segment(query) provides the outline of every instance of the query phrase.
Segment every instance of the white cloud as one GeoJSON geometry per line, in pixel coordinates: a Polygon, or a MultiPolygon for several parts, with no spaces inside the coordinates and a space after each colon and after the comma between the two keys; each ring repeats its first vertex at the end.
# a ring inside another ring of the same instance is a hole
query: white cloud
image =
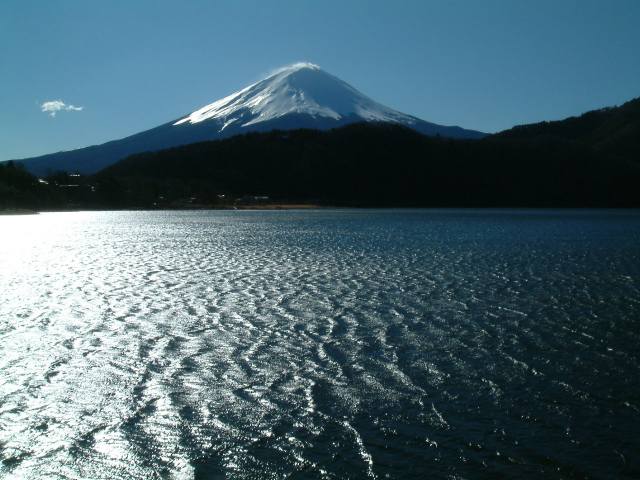
{"type": "Polygon", "coordinates": [[[75,106],[70,104],[66,104],[61,100],[53,100],[42,103],[41,107],[41,111],[49,114],[50,116],[55,117],[56,113],[60,111],[82,111],[84,107],[82,106],[75,106]]]}

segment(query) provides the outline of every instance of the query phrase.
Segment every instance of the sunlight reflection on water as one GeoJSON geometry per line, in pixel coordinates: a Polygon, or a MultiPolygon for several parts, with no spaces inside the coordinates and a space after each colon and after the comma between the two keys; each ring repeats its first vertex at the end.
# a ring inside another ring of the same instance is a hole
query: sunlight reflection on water
{"type": "Polygon", "coordinates": [[[637,212],[543,211],[326,210],[298,212],[82,212],[0,217],[0,475],[9,478],[213,478],[280,478],[296,472],[313,478],[538,477],[632,477],[638,473],[640,406],[637,383],[640,300],[640,216],[637,212]]]}

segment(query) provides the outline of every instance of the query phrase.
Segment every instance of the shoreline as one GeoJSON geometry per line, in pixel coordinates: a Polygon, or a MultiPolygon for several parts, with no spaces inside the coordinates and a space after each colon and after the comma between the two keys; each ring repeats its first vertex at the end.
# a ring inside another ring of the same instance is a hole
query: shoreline
{"type": "Polygon", "coordinates": [[[28,209],[12,209],[0,210],[0,216],[37,215],[41,213],[105,212],[120,212],[189,211],[193,212],[202,211],[253,211],[318,210],[420,210],[443,211],[491,211],[495,212],[526,211],[552,212],[556,211],[587,212],[599,211],[620,212],[640,211],[640,207],[567,207],[563,206],[555,207],[506,206],[496,207],[492,206],[488,207],[432,206],[377,206],[329,205],[294,203],[271,204],[208,206],[175,207],[157,208],[87,208],[45,209],[37,211],[28,209]]]}
{"type": "Polygon", "coordinates": [[[19,209],[10,209],[0,210],[0,215],[35,215],[39,214],[39,211],[27,209],[21,209],[17,208],[19,209]]]}

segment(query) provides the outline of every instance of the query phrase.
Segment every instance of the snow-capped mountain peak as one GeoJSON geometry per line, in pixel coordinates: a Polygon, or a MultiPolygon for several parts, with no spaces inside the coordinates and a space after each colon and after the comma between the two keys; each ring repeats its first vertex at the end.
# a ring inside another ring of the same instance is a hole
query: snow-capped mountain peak
{"type": "Polygon", "coordinates": [[[384,106],[367,97],[348,84],[324,71],[317,65],[310,63],[297,63],[279,69],[266,78],[228,96],[207,105],[174,123],[178,125],[187,123],[194,124],[207,120],[218,120],[220,132],[231,125],[245,127],[276,119],[292,114],[304,114],[315,118],[322,117],[339,121],[348,117],[357,117],[364,121],[383,121],[414,124],[414,118],[384,106]]]}
{"type": "Polygon", "coordinates": [[[40,174],[58,170],[93,173],[132,154],[163,149],[205,141],[217,140],[254,131],[289,130],[302,128],[323,130],[336,128],[357,122],[389,122],[401,124],[427,135],[438,135],[451,138],[481,138],[484,134],[458,127],[437,125],[397,111],[376,102],[345,82],[310,63],[296,63],[276,70],[264,79],[180,118],[122,139],[66,152],[60,152],[24,160],[23,164],[33,172],[40,174]]]}

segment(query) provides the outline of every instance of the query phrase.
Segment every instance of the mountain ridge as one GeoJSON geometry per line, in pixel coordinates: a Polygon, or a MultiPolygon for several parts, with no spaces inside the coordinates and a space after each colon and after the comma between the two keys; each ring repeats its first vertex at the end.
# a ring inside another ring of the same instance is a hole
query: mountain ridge
{"type": "Polygon", "coordinates": [[[54,175],[42,182],[12,162],[0,163],[0,208],[42,210],[75,209],[233,208],[244,198],[269,196],[271,200],[283,203],[355,206],[492,207],[640,207],[640,99],[635,99],[620,106],[597,110],[563,120],[522,126],[477,140],[457,140],[427,136],[402,125],[376,122],[352,124],[330,130],[304,129],[246,133],[217,141],[208,141],[130,156],[94,175],[85,177],[54,175]]]}
{"type": "Polygon", "coordinates": [[[75,171],[85,174],[94,173],[129,155],[199,142],[226,138],[251,131],[287,130],[301,128],[311,128],[325,130],[363,121],[390,122],[408,126],[421,133],[433,136],[439,135],[450,138],[482,138],[485,134],[455,126],[444,126],[422,120],[416,117],[399,112],[372,100],[347,83],[310,63],[297,63],[280,69],[266,78],[181,117],[145,131],[101,144],[19,160],[30,171],[37,174],[46,174],[58,170],[75,171]]]}

